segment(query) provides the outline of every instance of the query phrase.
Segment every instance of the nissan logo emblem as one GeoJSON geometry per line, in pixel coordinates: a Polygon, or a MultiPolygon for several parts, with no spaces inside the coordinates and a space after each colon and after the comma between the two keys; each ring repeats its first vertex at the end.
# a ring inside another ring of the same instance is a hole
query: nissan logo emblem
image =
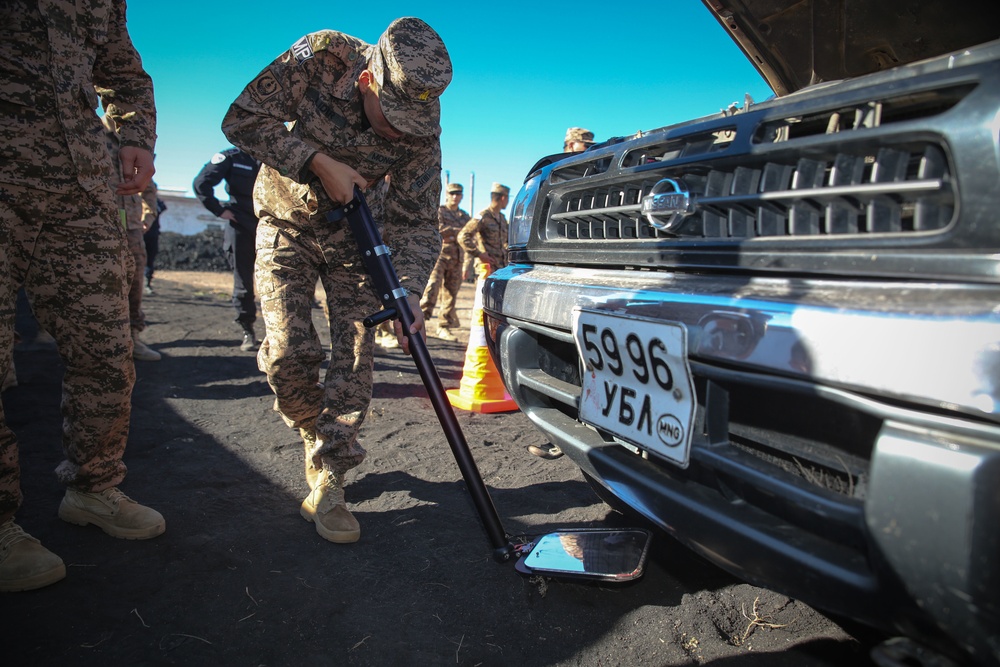
{"type": "Polygon", "coordinates": [[[656,183],[648,195],[643,198],[641,204],[641,212],[654,228],[665,231],[672,231],[678,227],[686,216],[693,214],[695,210],[690,193],[682,181],[665,178],[656,183]]]}

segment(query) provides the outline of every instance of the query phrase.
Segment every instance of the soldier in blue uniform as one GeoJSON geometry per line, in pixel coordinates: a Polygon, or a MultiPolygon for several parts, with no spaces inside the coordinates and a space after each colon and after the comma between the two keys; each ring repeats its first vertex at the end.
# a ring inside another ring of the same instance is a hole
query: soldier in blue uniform
{"type": "Polygon", "coordinates": [[[253,278],[255,259],[255,239],[258,220],[254,212],[253,199],[253,188],[261,164],[246,153],[237,148],[229,148],[213,156],[194,179],[193,190],[204,206],[216,216],[227,221],[225,229],[223,249],[233,270],[233,283],[232,302],[237,312],[236,321],[243,330],[242,350],[251,351],[259,348],[254,327],[256,317],[256,309],[253,278]],[[227,203],[220,202],[215,195],[215,186],[224,181],[230,198],[227,203]]]}

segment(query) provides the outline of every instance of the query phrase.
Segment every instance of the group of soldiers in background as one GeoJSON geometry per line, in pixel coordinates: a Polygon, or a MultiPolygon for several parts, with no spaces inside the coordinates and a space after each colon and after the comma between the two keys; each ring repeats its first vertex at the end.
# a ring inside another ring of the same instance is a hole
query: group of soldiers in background
{"type": "MultiPolygon", "coordinates": [[[[506,254],[508,222],[503,212],[509,202],[509,187],[498,183],[492,183],[490,204],[473,218],[459,206],[464,195],[462,184],[450,183],[445,188],[446,196],[445,203],[438,208],[438,228],[442,241],[441,251],[420,302],[425,323],[430,321],[440,294],[441,301],[435,337],[450,341],[458,340],[452,329],[460,326],[455,310],[459,290],[463,282],[482,272],[481,265],[487,265],[486,275],[506,265],[506,254]]],[[[563,153],[582,152],[594,143],[594,133],[584,128],[570,127],[565,134],[563,153]]],[[[392,340],[386,346],[392,346],[392,340]]]]}

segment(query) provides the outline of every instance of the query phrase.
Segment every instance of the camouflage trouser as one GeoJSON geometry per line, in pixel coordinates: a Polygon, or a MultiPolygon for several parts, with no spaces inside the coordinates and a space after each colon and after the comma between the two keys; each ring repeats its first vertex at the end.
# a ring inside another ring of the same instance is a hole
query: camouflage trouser
{"type": "MultiPolygon", "coordinates": [[[[60,481],[83,491],[97,491],[118,485],[127,473],[122,460],[129,428],[131,390],[135,380],[127,295],[134,264],[110,190],[93,193],[81,191],[61,195],[0,183],[0,365],[0,375],[7,370],[12,349],[17,289],[24,284],[39,324],[56,338],[64,364],[62,407],[64,459],[55,470],[60,481]]],[[[17,441],[0,407],[0,523],[13,515],[21,503],[17,441]]]]}
{"type": "Polygon", "coordinates": [[[147,256],[143,232],[141,228],[127,230],[127,239],[130,252],[135,264],[129,289],[128,298],[131,330],[135,332],[141,332],[146,328],[145,315],[142,309],[142,303],[144,284],[144,275],[147,256]]]}
{"type": "Polygon", "coordinates": [[[275,407],[289,427],[315,430],[318,442],[313,454],[313,466],[341,473],[362,463],[366,452],[356,439],[371,400],[373,377],[373,334],[362,326],[363,318],[380,310],[380,304],[369,285],[358,255],[357,247],[347,227],[332,225],[322,228],[320,237],[290,229],[279,220],[264,216],[258,225],[255,279],[267,333],[258,353],[258,362],[276,396],[275,407]],[[332,350],[323,385],[319,380],[319,371],[325,356],[312,319],[312,305],[317,279],[321,279],[326,293],[332,350]]]}
{"type": "Polygon", "coordinates": [[[426,322],[430,320],[440,291],[444,288],[439,316],[440,325],[455,329],[461,325],[455,311],[459,291],[463,280],[462,253],[456,245],[453,249],[442,251],[433,269],[427,286],[420,301],[420,306],[426,322]]]}

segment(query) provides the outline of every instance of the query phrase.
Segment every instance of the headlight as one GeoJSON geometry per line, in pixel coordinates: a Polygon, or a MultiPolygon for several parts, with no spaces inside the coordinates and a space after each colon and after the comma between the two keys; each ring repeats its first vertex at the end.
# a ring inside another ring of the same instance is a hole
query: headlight
{"type": "Polygon", "coordinates": [[[511,218],[509,222],[508,241],[508,249],[521,248],[525,247],[530,237],[536,199],[540,181],[540,177],[533,177],[522,186],[515,199],[511,211],[511,218]]]}

